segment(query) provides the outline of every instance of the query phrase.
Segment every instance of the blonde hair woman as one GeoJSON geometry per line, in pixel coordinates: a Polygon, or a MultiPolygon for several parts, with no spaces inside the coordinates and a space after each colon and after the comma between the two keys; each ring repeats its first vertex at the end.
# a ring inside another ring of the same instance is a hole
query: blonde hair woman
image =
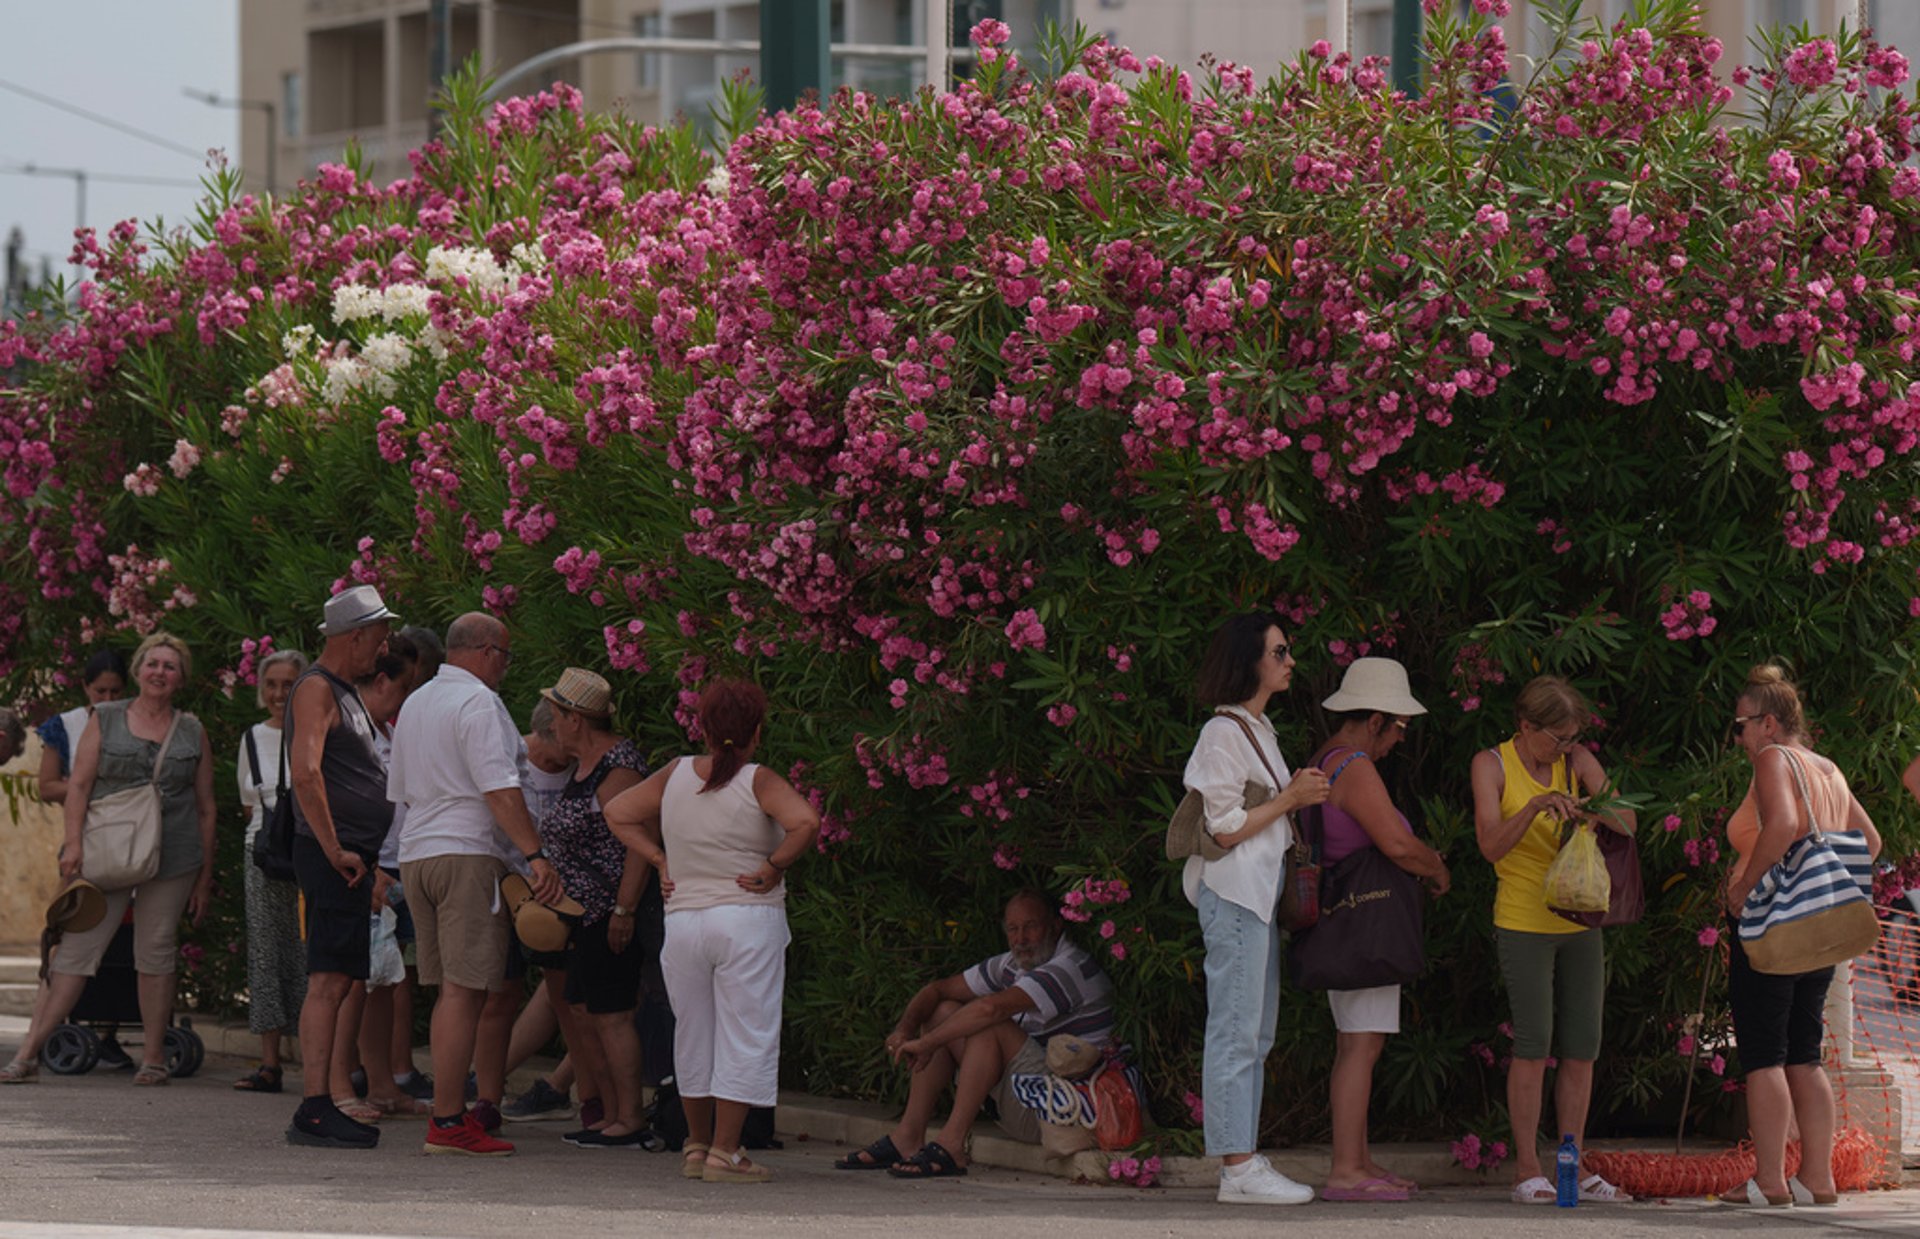
{"type": "MultiPolygon", "coordinates": [[[[1510,1001],[1514,1046],[1506,1086],[1515,1147],[1515,1202],[1542,1205],[1555,1200],[1554,1184],[1541,1172],[1538,1135],[1548,1054],[1557,1042],[1556,1131],[1572,1134],[1582,1147],[1591,1094],[1593,1065],[1601,1045],[1605,961],[1601,930],[1567,921],[1547,909],[1544,877],[1561,844],[1562,825],[1579,821],[1632,834],[1638,821],[1626,808],[1595,816],[1580,809],[1577,797],[1608,786],[1607,774],[1592,751],[1579,742],[1592,711],[1580,693],[1559,676],[1540,676],[1526,684],[1515,701],[1516,729],[1510,740],[1476,755],[1471,766],[1477,840],[1483,856],[1494,865],[1498,879],[1494,916],[1496,946],[1510,1001]]],[[[1596,1173],[1581,1178],[1581,1201],[1618,1204],[1632,1199],[1596,1173]]]]}
{"type": "Polygon", "coordinates": [[[26,1083],[37,1078],[39,1051],[54,1028],[64,1021],[99,964],[132,899],[134,908],[134,956],[143,1029],[142,1063],[134,1078],[135,1085],[165,1085],[169,1080],[163,1035],[171,1020],[176,977],[178,924],[184,910],[197,924],[209,904],[214,860],[215,808],[212,755],[199,720],[175,707],[172,700],[191,673],[191,653],[171,634],[158,631],[139,644],[131,663],[137,696],[96,706],[77,742],[64,808],[66,832],[59,863],[63,878],[79,877],[84,859],[82,832],[88,805],[96,798],[150,782],[158,760],[162,815],[159,870],[154,877],[133,888],[107,892],[107,913],[94,930],[65,936],[40,989],[28,1035],[12,1062],[0,1069],[0,1083],[26,1083]]]}

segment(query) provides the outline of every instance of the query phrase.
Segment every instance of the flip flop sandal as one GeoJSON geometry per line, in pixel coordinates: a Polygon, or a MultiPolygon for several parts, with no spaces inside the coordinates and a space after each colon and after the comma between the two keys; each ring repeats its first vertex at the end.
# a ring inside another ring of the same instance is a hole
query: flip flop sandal
{"type": "Polygon", "coordinates": [[[1716,1197],[1719,1203],[1731,1206],[1765,1208],[1790,1208],[1795,1205],[1792,1193],[1780,1198],[1770,1197],[1759,1188],[1756,1181],[1750,1178],[1744,1184],[1716,1197]]]}
{"type": "Polygon", "coordinates": [[[0,1085],[26,1084],[37,1082],[39,1077],[39,1061],[16,1059],[0,1068],[0,1085]]]}
{"type": "Polygon", "coordinates": [[[704,1143],[689,1141],[683,1144],[683,1160],[681,1172],[683,1178],[695,1180],[703,1179],[705,1156],[710,1146],[704,1143]]]}
{"type": "Polygon", "coordinates": [[[1320,1194],[1323,1200],[1331,1202],[1404,1202],[1410,1200],[1411,1196],[1407,1188],[1384,1178],[1366,1178],[1349,1188],[1324,1187],[1320,1194]]]}
{"type": "Polygon", "coordinates": [[[333,1098],[335,1108],[354,1121],[363,1124],[377,1124],[382,1116],[379,1108],[355,1097],[349,1096],[345,1098],[333,1098]]]}
{"type": "Polygon", "coordinates": [[[929,1141],[915,1155],[889,1167],[888,1172],[891,1177],[906,1179],[924,1179],[965,1176],[968,1172],[967,1168],[958,1164],[953,1155],[937,1142],[929,1141]]]}
{"type": "Polygon", "coordinates": [[[1826,1194],[1815,1193],[1796,1177],[1789,1177],[1789,1188],[1794,1203],[1799,1206],[1836,1207],[1841,1203],[1838,1193],[1826,1194]]]}
{"type": "Polygon", "coordinates": [[[864,1148],[837,1160],[833,1164],[835,1169],[856,1171],[875,1170],[886,1170],[905,1160],[889,1135],[884,1135],[864,1148]]]}
{"type": "Polygon", "coordinates": [[[132,1079],[134,1085],[143,1087],[164,1086],[169,1085],[171,1077],[168,1068],[162,1064],[141,1064],[132,1079]]]}
{"type": "Polygon", "coordinates": [[[232,1086],[236,1091],[250,1091],[262,1093],[279,1094],[283,1089],[283,1069],[279,1067],[268,1067],[262,1064],[247,1076],[234,1082],[232,1086]]]}
{"type": "Polygon", "coordinates": [[[396,1097],[367,1098],[365,1104],[377,1111],[381,1119],[427,1119],[431,1114],[431,1105],[404,1094],[396,1097]]]}

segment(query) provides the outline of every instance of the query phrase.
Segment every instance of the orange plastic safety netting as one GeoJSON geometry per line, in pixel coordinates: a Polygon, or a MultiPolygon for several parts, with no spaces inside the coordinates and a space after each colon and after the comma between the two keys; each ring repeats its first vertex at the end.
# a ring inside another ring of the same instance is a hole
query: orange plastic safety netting
{"type": "MultiPolygon", "coordinates": [[[[1827,1008],[1828,1032],[1825,1064],[1834,1089],[1838,1120],[1833,1163],[1836,1182],[1842,1192],[1899,1184],[1902,1165],[1920,1160],[1920,906],[1898,896],[1880,906],[1882,936],[1876,948],[1836,973],[1827,1008]]],[[[1695,1152],[1589,1150],[1583,1157],[1590,1168],[1636,1196],[1690,1197],[1721,1193],[1736,1188],[1755,1172],[1753,1146],[1745,1141],[1734,1148],[1695,1152]]],[[[1788,1144],[1787,1172],[1797,1173],[1801,1154],[1798,1143],[1788,1144]]]]}

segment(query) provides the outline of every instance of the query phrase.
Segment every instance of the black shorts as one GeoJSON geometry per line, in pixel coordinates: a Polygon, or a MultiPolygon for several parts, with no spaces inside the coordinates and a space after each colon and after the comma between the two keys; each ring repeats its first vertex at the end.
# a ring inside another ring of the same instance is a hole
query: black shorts
{"type": "Polygon", "coordinates": [[[636,930],[624,950],[616,954],[608,946],[607,931],[613,917],[609,915],[590,925],[576,926],[572,936],[572,957],[567,970],[565,998],[569,1004],[583,1005],[590,1014],[613,1014],[633,1011],[637,1005],[646,958],[641,936],[636,930]]]}
{"type": "Polygon", "coordinates": [[[1754,971],[1740,942],[1736,926],[1729,922],[1723,933],[1729,937],[1729,999],[1742,1071],[1820,1063],[1824,1034],[1824,1011],[1827,994],[1835,973],[1833,966],[1798,975],[1771,975],[1754,971]]]}
{"type": "Polygon", "coordinates": [[[555,952],[538,951],[525,947],[516,934],[510,932],[508,938],[508,949],[505,975],[508,980],[529,980],[530,968],[537,967],[546,970],[567,970],[571,965],[573,947],[571,940],[563,950],[555,952]]]}
{"type": "Polygon", "coordinates": [[[297,882],[304,898],[308,973],[341,973],[353,980],[365,981],[369,975],[373,857],[362,855],[369,873],[353,888],[327,860],[317,840],[297,833],[293,841],[293,862],[297,882]]]}

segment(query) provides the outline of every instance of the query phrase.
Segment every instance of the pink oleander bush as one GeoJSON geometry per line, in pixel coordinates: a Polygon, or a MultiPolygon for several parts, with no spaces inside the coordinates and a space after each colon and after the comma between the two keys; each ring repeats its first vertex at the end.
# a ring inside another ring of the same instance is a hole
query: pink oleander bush
{"type": "MultiPolygon", "coordinates": [[[[692,744],[694,692],[717,672],[753,675],[773,696],[765,753],[824,813],[820,854],[794,874],[788,1082],[827,1094],[900,1095],[878,1043],[917,983],[998,949],[998,905],[1021,883],[1049,887],[1112,975],[1161,1120],[1186,1124],[1205,1007],[1197,929],[1159,840],[1198,723],[1188,688],[1210,628],[1232,609],[1273,605],[1287,617],[1301,666],[1275,716],[1293,759],[1318,741],[1317,703],[1355,656],[1399,657],[1432,710],[1386,767],[1396,798],[1454,865],[1455,889],[1430,915],[1432,964],[1379,1071],[1379,1136],[1497,1129],[1499,991],[1488,945],[1492,875],[1473,845],[1466,771],[1471,752],[1505,738],[1514,689],[1543,669],[1572,675],[1596,704],[1589,733],[1627,791],[1649,794],[1646,923],[1611,935],[1609,1041],[1596,1094],[1602,1130],[1658,1120],[1684,1071],[1668,1023],[1693,1007],[1719,880],[1717,831],[1746,778],[1725,726],[1748,663],[1778,654],[1796,662],[1822,734],[1901,853],[1916,833],[1893,776],[1912,748],[1920,587],[1919,179],[1905,57],[1855,37],[1771,45],[1744,69],[1674,0],[1654,6],[1646,28],[1575,29],[1531,82],[1511,65],[1491,4],[1431,6],[1423,92],[1394,93],[1384,63],[1310,51],[1272,75],[1225,62],[1180,68],[1090,39],[1057,41],[1026,62],[985,22],[978,73],[949,96],[890,101],[851,93],[768,118],[733,90],[719,159],[693,133],[586,113],[568,86],[490,106],[466,79],[408,179],[377,186],[349,160],[269,203],[221,171],[189,229],[81,236],[79,295],[0,326],[0,669],[7,697],[63,705],[84,652],[167,625],[193,641],[205,667],[195,700],[225,754],[254,710],[245,686],[263,648],[308,647],[328,590],[370,581],[412,622],[485,606],[515,628],[514,709],[570,662],[613,674],[622,728],[663,756],[692,744]]],[[[1288,995],[1266,1119],[1275,1140],[1322,1137],[1331,1025],[1318,995],[1288,995]]],[[[223,827],[236,857],[188,984],[209,1004],[239,994],[237,807],[223,827]]]]}

